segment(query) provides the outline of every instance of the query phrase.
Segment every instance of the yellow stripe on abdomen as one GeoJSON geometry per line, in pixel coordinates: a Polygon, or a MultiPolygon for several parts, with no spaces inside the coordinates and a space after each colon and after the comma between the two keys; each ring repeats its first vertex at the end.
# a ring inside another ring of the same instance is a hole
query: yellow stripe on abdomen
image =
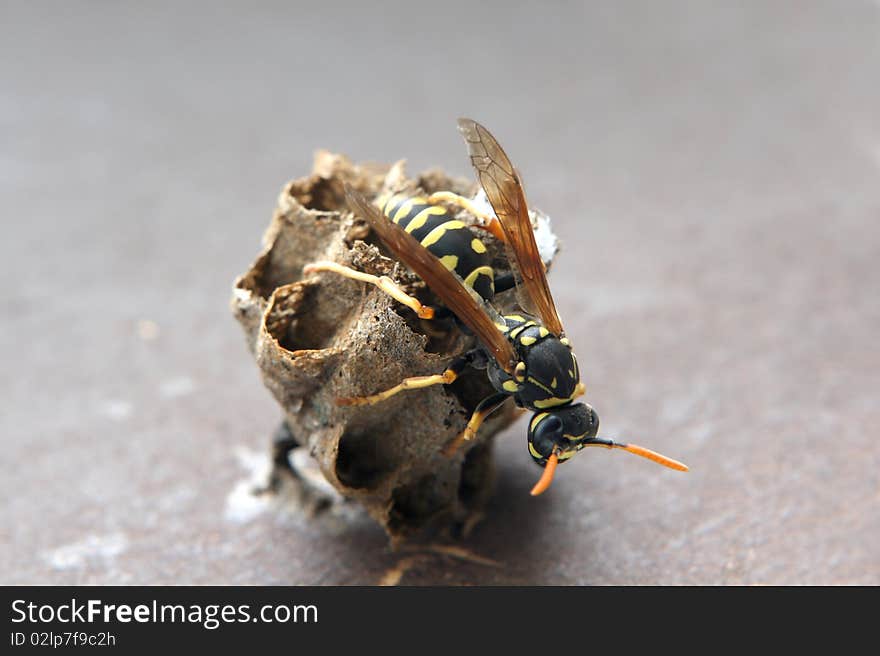
{"type": "Polygon", "coordinates": [[[464,282],[467,286],[472,287],[480,274],[486,275],[491,280],[493,276],[493,271],[492,267],[488,266],[482,266],[474,269],[464,280],[464,282]]]}
{"type": "Polygon", "coordinates": [[[439,258],[441,262],[447,270],[451,271],[455,271],[458,264],[459,259],[457,255],[446,255],[439,258]]]}
{"type": "Polygon", "coordinates": [[[457,230],[466,228],[466,224],[457,220],[451,220],[443,223],[435,228],[426,236],[420,242],[423,247],[428,248],[440,240],[448,230],[457,230]]]}
{"type": "MultiPolygon", "coordinates": [[[[436,206],[431,206],[422,210],[406,225],[405,230],[406,232],[410,233],[424,226],[430,217],[433,216],[448,214],[444,207],[436,206]]],[[[395,217],[400,213],[399,210],[395,217]]]]}
{"type": "Polygon", "coordinates": [[[415,199],[409,198],[400,206],[391,218],[394,223],[399,223],[401,219],[405,218],[411,212],[412,208],[415,203],[415,199]]]}

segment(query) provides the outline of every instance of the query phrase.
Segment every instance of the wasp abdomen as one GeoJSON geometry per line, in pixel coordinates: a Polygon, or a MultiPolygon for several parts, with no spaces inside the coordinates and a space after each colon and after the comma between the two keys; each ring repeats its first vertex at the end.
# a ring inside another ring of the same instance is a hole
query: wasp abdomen
{"type": "Polygon", "coordinates": [[[494,274],[486,247],[464,222],[456,220],[445,207],[429,203],[426,198],[396,195],[388,198],[380,198],[377,202],[383,213],[392,221],[409,233],[442,262],[447,269],[454,272],[486,301],[494,299],[494,274]]]}

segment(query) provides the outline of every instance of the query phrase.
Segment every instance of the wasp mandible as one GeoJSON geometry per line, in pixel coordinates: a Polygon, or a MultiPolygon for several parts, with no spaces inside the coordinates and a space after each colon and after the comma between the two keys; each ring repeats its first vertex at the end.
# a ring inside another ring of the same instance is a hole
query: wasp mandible
{"type": "MultiPolygon", "coordinates": [[[[532,459],[545,470],[530,493],[538,496],[551,485],[556,467],[587,447],[596,446],[627,451],[676,470],[688,471],[684,464],[640,446],[597,437],[600,419],[590,405],[574,401],[585,392],[576,358],[559,317],[548,284],[545,267],[537,246],[521,179],[500,145],[487,129],[471,119],[457,121],[479,181],[494,212],[494,217],[479,210],[471,200],[446,191],[424,197],[393,195],[379,198],[374,205],[352,188],[346,188],[347,203],[352,212],[366,220],[387,247],[428,285],[454,317],[477,337],[478,347],[451,362],[441,374],[408,378],[392,388],[369,396],[337,399],[342,406],[378,403],[399,392],[454,382],[467,365],[485,369],[496,392],[479,402],[463,432],[444,449],[451,457],[464,442],[473,438],[484,420],[511,396],[518,406],[534,412],[528,427],[528,448],[532,459]],[[513,272],[497,276],[491,266],[488,250],[473,228],[485,230],[505,244],[513,272]],[[494,295],[515,286],[522,313],[502,315],[492,306],[494,295]],[[483,223],[472,227],[454,218],[444,204],[451,204],[467,210],[483,223]]],[[[375,285],[425,319],[434,319],[436,310],[409,295],[388,277],[370,275],[333,262],[315,262],[304,267],[304,274],[328,271],[375,285]]]]}

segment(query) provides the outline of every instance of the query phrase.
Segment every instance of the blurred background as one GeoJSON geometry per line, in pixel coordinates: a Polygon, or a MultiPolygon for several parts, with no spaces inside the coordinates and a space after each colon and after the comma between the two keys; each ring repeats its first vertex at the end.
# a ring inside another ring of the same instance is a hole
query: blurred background
{"type": "Polygon", "coordinates": [[[880,584],[880,453],[876,445],[880,380],[880,2],[668,2],[541,3],[235,3],[5,3],[0,16],[0,172],[3,223],[2,358],[0,437],[0,583],[368,584],[397,579],[404,584],[880,584]],[[522,172],[531,203],[548,213],[563,244],[550,281],[605,434],[644,444],[690,464],[687,476],[617,452],[591,451],[562,469],[547,495],[529,498],[537,472],[526,452],[523,420],[497,441],[498,483],[489,514],[460,547],[495,565],[434,553],[392,552],[381,530],[367,517],[286,513],[246,494],[265,464],[270,436],[280,417],[228,309],[232,282],[254,259],[282,184],[310,172],[313,150],[324,147],[362,161],[408,159],[411,172],[435,165],[462,176],[472,175],[454,119],[470,115],[491,128],[522,172]]]}

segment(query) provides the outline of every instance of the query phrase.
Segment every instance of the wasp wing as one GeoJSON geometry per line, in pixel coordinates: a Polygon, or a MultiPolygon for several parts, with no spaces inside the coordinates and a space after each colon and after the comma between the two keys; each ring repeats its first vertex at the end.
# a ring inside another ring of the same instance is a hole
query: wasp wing
{"type": "Polygon", "coordinates": [[[424,247],[410,234],[388,219],[361,194],[349,187],[345,187],[348,206],[353,212],[367,221],[380,238],[395,255],[422,279],[441,300],[476,336],[488,349],[503,369],[511,374],[515,365],[516,357],[513,347],[496,323],[503,325],[503,321],[493,309],[475,292],[466,286],[456,274],[448,270],[429,250],[424,247]]]}
{"type": "Polygon", "coordinates": [[[522,184],[518,174],[498,142],[485,127],[470,119],[458,119],[458,127],[466,142],[470,157],[482,187],[502,226],[507,244],[522,278],[521,284],[525,297],[523,301],[526,310],[536,314],[550,331],[558,335],[563,332],[563,326],[557,312],[547,279],[544,265],[536,243],[522,184]]]}

